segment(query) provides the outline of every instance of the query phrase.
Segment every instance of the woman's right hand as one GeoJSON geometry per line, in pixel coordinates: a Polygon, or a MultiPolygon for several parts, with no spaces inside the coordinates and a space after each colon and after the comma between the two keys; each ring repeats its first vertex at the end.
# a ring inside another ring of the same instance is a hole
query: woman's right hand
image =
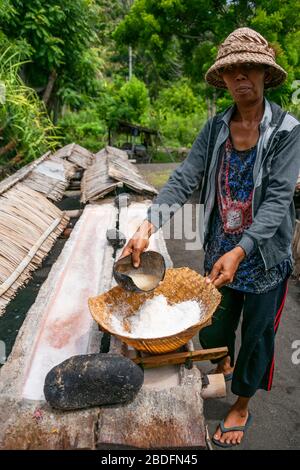
{"type": "Polygon", "coordinates": [[[147,249],[149,245],[149,240],[152,233],[154,233],[155,229],[154,225],[147,220],[146,219],[125,246],[121,254],[119,259],[132,254],[132,262],[134,267],[139,267],[140,261],[140,257],[141,253],[147,249]]]}

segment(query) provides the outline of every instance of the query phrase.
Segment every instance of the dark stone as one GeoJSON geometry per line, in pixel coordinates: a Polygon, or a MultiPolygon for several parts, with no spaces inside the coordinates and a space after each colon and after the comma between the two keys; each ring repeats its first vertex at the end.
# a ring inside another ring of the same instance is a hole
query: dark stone
{"type": "Polygon", "coordinates": [[[126,242],[126,238],[124,234],[118,230],[116,229],[108,229],[106,233],[106,237],[110,244],[115,248],[120,248],[124,246],[126,242]]]}
{"type": "Polygon", "coordinates": [[[129,359],[117,354],[100,354],[79,355],[72,357],[64,361],[50,370],[45,379],[44,392],[47,402],[54,408],[65,410],[77,409],[97,406],[119,404],[132,401],[142,386],[144,378],[144,374],[141,368],[129,359]]]}

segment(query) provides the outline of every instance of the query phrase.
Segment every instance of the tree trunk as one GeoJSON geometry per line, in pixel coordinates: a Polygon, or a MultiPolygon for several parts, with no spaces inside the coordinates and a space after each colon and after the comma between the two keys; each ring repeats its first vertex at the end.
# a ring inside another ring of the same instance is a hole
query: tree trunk
{"type": "Polygon", "coordinates": [[[4,155],[5,154],[12,150],[16,147],[17,143],[13,138],[9,143],[2,147],[0,147],[0,156],[4,155]]]}
{"type": "Polygon", "coordinates": [[[54,70],[52,70],[50,74],[46,88],[44,92],[43,97],[42,99],[45,105],[47,106],[49,100],[54,86],[55,81],[57,77],[57,72],[54,70]]]}

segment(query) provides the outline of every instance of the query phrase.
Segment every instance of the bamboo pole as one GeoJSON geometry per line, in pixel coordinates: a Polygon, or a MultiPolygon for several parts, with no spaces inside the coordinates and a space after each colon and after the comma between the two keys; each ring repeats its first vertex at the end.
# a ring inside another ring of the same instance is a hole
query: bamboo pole
{"type": "Polygon", "coordinates": [[[17,266],[15,270],[9,277],[5,282],[0,285],[0,297],[12,286],[12,284],[16,281],[20,275],[29,264],[32,260],[41,246],[49,236],[57,227],[60,223],[61,219],[57,217],[53,222],[38,240],[33,246],[21,263],[17,266]]]}

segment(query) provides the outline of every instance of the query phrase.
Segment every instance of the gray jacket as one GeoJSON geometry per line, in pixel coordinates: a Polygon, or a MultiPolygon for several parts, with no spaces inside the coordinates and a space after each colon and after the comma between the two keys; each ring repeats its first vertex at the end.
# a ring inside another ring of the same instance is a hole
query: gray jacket
{"type": "MultiPolygon", "coordinates": [[[[253,172],[254,189],[252,203],[252,211],[253,221],[250,227],[245,230],[238,245],[244,249],[247,255],[254,249],[258,248],[262,256],[266,270],[274,266],[291,255],[291,245],[295,222],[295,210],[293,200],[293,196],[300,166],[300,122],[276,104],[264,99],[265,104],[263,117],[259,126],[260,133],[257,154],[253,172]]],[[[220,149],[229,135],[229,123],[236,104],[223,112],[208,120],[194,142],[191,150],[185,160],[177,167],[148,210],[147,219],[151,221],[157,229],[161,227],[170,217],[169,211],[165,211],[162,207],[171,206],[180,207],[186,202],[197,187],[202,185],[200,200],[204,205],[204,250],[207,242],[210,218],[215,201],[216,189],[216,170],[220,149]]]]}

